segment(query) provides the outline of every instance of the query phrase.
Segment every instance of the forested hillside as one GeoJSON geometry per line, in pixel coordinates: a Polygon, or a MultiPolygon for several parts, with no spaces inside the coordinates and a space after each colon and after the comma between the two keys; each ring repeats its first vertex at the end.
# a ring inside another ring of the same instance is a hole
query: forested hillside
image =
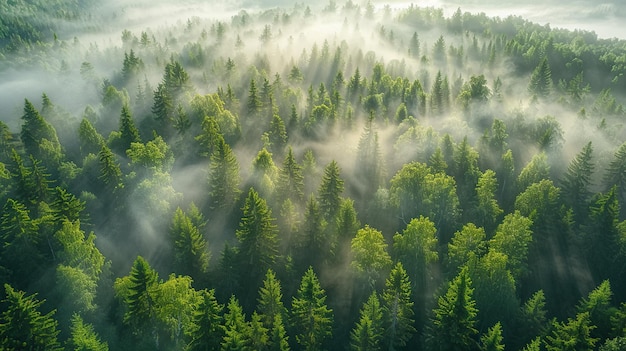
{"type": "Polygon", "coordinates": [[[154,8],[71,0],[0,2],[0,171],[0,350],[623,350],[626,346],[626,115],[626,40],[600,38],[592,31],[555,29],[514,16],[502,18],[458,10],[447,17],[441,8],[407,5],[402,7],[349,0],[308,6],[303,4],[233,9],[200,1],[160,2],[154,8]]]}

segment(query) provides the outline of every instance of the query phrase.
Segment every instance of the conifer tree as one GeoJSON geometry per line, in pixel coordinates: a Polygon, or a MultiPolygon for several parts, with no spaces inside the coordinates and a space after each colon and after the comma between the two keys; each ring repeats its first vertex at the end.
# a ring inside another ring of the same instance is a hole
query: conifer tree
{"type": "Polygon", "coordinates": [[[589,312],[577,313],[576,318],[569,318],[566,322],[554,323],[553,332],[545,338],[545,349],[548,351],[588,351],[595,350],[595,345],[598,340],[590,335],[596,327],[591,324],[590,316],[589,312]]]}
{"type": "Polygon", "coordinates": [[[403,267],[402,263],[398,262],[391,271],[387,280],[382,294],[383,308],[383,323],[385,331],[384,342],[391,350],[404,347],[413,336],[415,332],[414,323],[414,318],[413,303],[411,299],[411,283],[403,267]]]}
{"type": "Polygon", "coordinates": [[[278,155],[282,155],[283,151],[287,144],[287,135],[286,128],[284,122],[280,116],[276,114],[274,114],[271,120],[269,128],[268,135],[271,146],[271,150],[278,155]]]}
{"type": "Polygon", "coordinates": [[[332,335],[333,317],[333,311],[326,306],[326,293],[321,287],[317,277],[312,268],[310,267],[302,276],[301,284],[292,300],[291,319],[294,330],[296,341],[303,350],[312,351],[323,350],[326,342],[332,335]]]}
{"type": "Polygon", "coordinates": [[[70,329],[71,335],[67,343],[67,350],[109,351],[108,343],[105,341],[101,341],[98,335],[91,324],[85,323],[80,315],[76,314],[72,316],[70,329]]]}
{"type": "Polygon", "coordinates": [[[552,89],[552,84],[551,69],[549,65],[547,57],[544,57],[542,60],[532,73],[528,89],[531,93],[539,97],[545,98],[551,93],[552,89]]]}
{"type": "Polygon", "coordinates": [[[159,287],[158,274],[143,257],[138,256],[134,262],[128,278],[128,295],[124,297],[128,309],[124,316],[124,322],[130,326],[135,334],[141,338],[156,330],[156,309],[159,307],[155,305],[159,287]]]}
{"type": "Polygon", "coordinates": [[[58,323],[54,318],[55,310],[43,315],[40,309],[45,300],[37,300],[36,295],[28,295],[23,291],[17,290],[8,284],[4,284],[5,298],[1,301],[4,305],[0,317],[0,349],[7,350],[59,351],[63,350],[57,338],[60,331],[58,329],[58,323]]]}
{"type": "Polygon", "coordinates": [[[197,281],[201,281],[208,270],[209,258],[209,254],[206,241],[196,225],[192,222],[191,218],[184,213],[179,206],[175,212],[170,228],[170,236],[173,242],[174,258],[174,270],[178,273],[184,275],[189,275],[197,281]]]}
{"type": "Polygon", "coordinates": [[[489,328],[487,332],[481,336],[480,351],[505,351],[505,345],[503,344],[502,329],[501,325],[498,321],[493,327],[489,328]]]}
{"type": "Polygon", "coordinates": [[[377,293],[373,292],[360,310],[360,317],[350,335],[350,346],[352,351],[367,351],[380,350],[382,347],[383,335],[384,337],[383,313],[377,293]]]}
{"type": "Polygon", "coordinates": [[[232,295],[227,306],[227,311],[224,315],[224,322],[223,326],[224,330],[223,338],[221,344],[221,351],[228,351],[247,350],[250,344],[250,327],[246,321],[244,312],[236,297],[232,295]]]}
{"type": "Polygon", "coordinates": [[[297,163],[293,154],[293,150],[289,147],[281,168],[279,173],[276,191],[279,202],[280,203],[289,198],[294,203],[300,203],[304,195],[304,178],[302,172],[302,167],[297,163]]]}
{"type": "Polygon", "coordinates": [[[23,122],[20,134],[21,139],[27,154],[31,155],[38,159],[42,159],[43,151],[41,148],[43,140],[47,140],[60,157],[61,152],[61,148],[56,131],[42,116],[32,104],[29,100],[25,99],[24,112],[21,118],[22,118],[23,122]]]}
{"type": "Polygon", "coordinates": [[[574,213],[574,220],[579,224],[583,223],[587,218],[589,201],[591,197],[591,192],[592,178],[594,169],[594,165],[592,161],[593,152],[592,143],[588,142],[577,156],[571,161],[565,174],[561,182],[561,187],[564,201],[571,207],[574,213]]]}
{"type": "Polygon", "coordinates": [[[333,160],[326,166],[318,192],[318,197],[321,211],[326,221],[329,222],[335,217],[339,210],[342,200],[341,196],[344,189],[344,182],[340,175],[340,170],[337,162],[333,160]]]}
{"type": "Polygon", "coordinates": [[[209,186],[210,208],[213,210],[224,210],[228,211],[236,202],[240,193],[239,185],[240,181],[239,166],[235,155],[229,145],[225,142],[223,138],[218,138],[215,148],[211,156],[211,161],[209,167],[209,186]]]}
{"type": "Polygon", "coordinates": [[[254,79],[251,79],[250,82],[249,92],[247,104],[247,113],[252,116],[256,115],[260,110],[262,106],[262,103],[258,94],[255,81],[254,79]]]}
{"type": "Polygon", "coordinates": [[[257,287],[261,280],[263,275],[268,269],[273,267],[275,262],[278,251],[277,232],[274,218],[265,200],[264,201],[252,187],[249,191],[242,209],[243,213],[236,234],[239,243],[238,254],[238,259],[241,279],[250,287],[257,287]]]}
{"type": "Polygon", "coordinates": [[[80,149],[84,156],[90,153],[97,154],[105,143],[104,139],[97,131],[89,120],[83,117],[80,124],[79,129],[80,149]]]}
{"type": "Polygon", "coordinates": [[[191,323],[187,332],[190,340],[185,350],[192,351],[206,351],[219,349],[222,338],[223,329],[222,328],[222,311],[224,306],[218,303],[215,297],[215,290],[200,290],[200,301],[194,312],[191,323]]]}
{"type": "Polygon", "coordinates": [[[210,157],[214,152],[218,146],[221,141],[220,139],[225,139],[220,131],[216,118],[205,116],[203,119],[201,127],[201,133],[194,138],[199,143],[199,151],[201,156],[210,157]]]}
{"type": "Polygon", "coordinates": [[[139,135],[139,132],[131,115],[129,106],[126,103],[122,108],[120,118],[119,126],[119,130],[121,134],[119,147],[117,151],[123,152],[130,148],[131,143],[136,142],[141,142],[141,139],[139,135]]]}
{"type": "Polygon", "coordinates": [[[478,347],[475,338],[478,332],[475,328],[477,311],[473,297],[473,293],[472,282],[468,274],[467,268],[463,268],[459,274],[451,281],[445,294],[439,297],[437,307],[433,310],[434,315],[432,320],[432,324],[427,337],[432,350],[474,350],[478,347]]]}
{"type": "Polygon", "coordinates": [[[102,145],[102,147],[98,155],[99,161],[100,170],[100,174],[98,178],[110,189],[114,189],[121,185],[122,175],[120,167],[116,160],[114,155],[110,149],[106,145],[102,145]]]}

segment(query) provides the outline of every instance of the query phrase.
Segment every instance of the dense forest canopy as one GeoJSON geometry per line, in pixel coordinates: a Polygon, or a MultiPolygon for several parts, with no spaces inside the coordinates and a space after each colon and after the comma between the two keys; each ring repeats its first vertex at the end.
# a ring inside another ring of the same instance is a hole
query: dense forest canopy
{"type": "MultiPolygon", "coordinates": [[[[108,4],[91,1],[0,1],[0,284],[0,350],[87,350],[622,350],[626,342],[626,118],[626,40],[537,23],[520,16],[493,16],[457,8],[391,2],[332,1],[314,6],[290,1],[212,5],[202,1],[108,4]]],[[[624,4],[608,1],[600,7],[583,0],[571,5],[612,21],[624,13],[624,4]]]]}

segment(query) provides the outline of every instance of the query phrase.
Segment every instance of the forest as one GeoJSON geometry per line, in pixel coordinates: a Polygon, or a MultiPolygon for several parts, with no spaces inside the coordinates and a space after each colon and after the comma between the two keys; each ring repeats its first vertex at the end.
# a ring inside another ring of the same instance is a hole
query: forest
{"type": "Polygon", "coordinates": [[[626,349],[626,45],[626,39],[602,38],[592,31],[555,28],[513,15],[502,17],[436,7],[355,0],[333,0],[314,5],[286,2],[237,8],[199,0],[146,2],[53,0],[0,0],[0,235],[0,350],[441,350],[610,351],[626,349]]]}

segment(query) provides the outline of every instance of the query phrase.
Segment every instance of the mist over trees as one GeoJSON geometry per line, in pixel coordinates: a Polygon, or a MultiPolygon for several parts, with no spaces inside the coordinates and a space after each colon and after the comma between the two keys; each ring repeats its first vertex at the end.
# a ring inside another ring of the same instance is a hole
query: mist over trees
{"type": "Polygon", "coordinates": [[[515,16],[495,17],[457,10],[446,16],[441,8],[347,0],[310,5],[289,2],[230,6],[202,2],[135,4],[57,1],[0,2],[0,94],[0,224],[0,350],[79,350],[620,350],[626,342],[626,159],[626,111],[626,40],[600,38],[594,31],[553,29],[515,16]]]}

